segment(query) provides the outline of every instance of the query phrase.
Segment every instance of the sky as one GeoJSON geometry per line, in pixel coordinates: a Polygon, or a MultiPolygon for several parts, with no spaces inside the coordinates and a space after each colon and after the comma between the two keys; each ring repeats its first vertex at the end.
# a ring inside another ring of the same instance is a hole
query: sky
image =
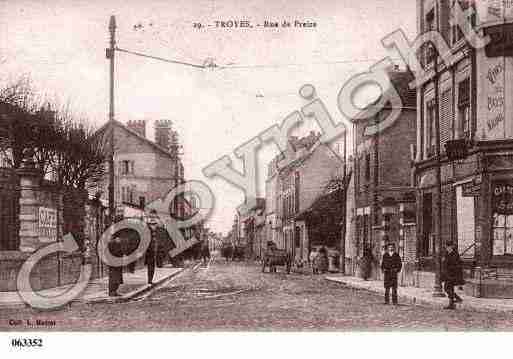
{"type": "MultiPolygon", "coordinates": [[[[415,34],[415,0],[320,0],[316,1],[256,0],[137,1],[125,0],[49,1],[0,0],[0,86],[14,81],[22,76],[28,76],[39,93],[59,103],[68,104],[78,113],[85,116],[98,127],[107,121],[108,105],[109,68],[105,53],[109,38],[108,27],[109,16],[115,15],[117,23],[117,45],[122,48],[164,58],[202,65],[208,59],[213,59],[219,69],[201,69],[162,62],[123,53],[116,53],[115,118],[120,121],[146,119],[148,136],[153,136],[153,120],[170,119],[181,135],[186,178],[203,181],[211,188],[216,198],[216,206],[208,225],[214,230],[226,233],[231,228],[236,207],[244,201],[243,193],[223,180],[205,178],[202,169],[226,154],[231,157],[235,167],[241,170],[241,162],[232,155],[235,149],[272,125],[280,123],[289,114],[307,104],[298,94],[299,87],[308,83],[313,85],[335,120],[340,120],[342,116],[336,105],[336,98],[344,83],[353,75],[364,71],[387,55],[398,59],[398,54],[385,51],[379,40],[394,30],[401,29],[412,39],[415,34]],[[316,28],[266,28],[255,26],[265,21],[316,22],[316,28]],[[251,21],[253,28],[215,28],[215,21],[251,21]],[[212,24],[201,29],[194,28],[193,23],[212,24]]],[[[271,144],[263,147],[258,154],[259,166],[264,168],[271,157],[277,154],[277,147],[271,144]]],[[[266,171],[260,170],[260,194],[264,197],[263,180],[266,171]]],[[[312,129],[306,125],[298,134],[312,129]]]]}

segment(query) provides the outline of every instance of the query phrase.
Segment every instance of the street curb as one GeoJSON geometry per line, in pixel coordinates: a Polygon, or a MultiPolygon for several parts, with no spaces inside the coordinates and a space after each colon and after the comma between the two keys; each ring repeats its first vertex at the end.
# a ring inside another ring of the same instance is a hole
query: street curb
{"type": "MultiPolygon", "coordinates": [[[[179,270],[157,281],[151,285],[145,285],[126,294],[120,297],[93,299],[88,300],[81,298],[75,299],[68,303],[62,307],[67,307],[78,304],[103,304],[108,303],[110,304],[127,302],[136,297],[142,294],[146,293],[160,285],[166,281],[182,273],[186,268],[179,268],[179,270]]],[[[20,309],[31,308],[31,306],[26,303],[22,302],[15,302],[17,303],[8,304],[0,303],[0,309],[20,309]]]]}
{"type": "Polygon", "coordinates": [[[119,297],[109,298],[104,298],[96,300],[84,301],[81,303],[88,304],[95,304],[110,303],[108,304],[124,303],[128,302],[136,297],[146,293],[159,286],[168,280],[182,273],[186,268],[180,268],[179,270],[155,282],[151,285],[148,284],[141,287],[119,297]]]}
{"type": "MultiPolygon", "coordinates": [[[[399,289],[398,297],[400,301],[415,305],[422,305],[434,307],[442,310],[448,303],[442,303],[413,295],[400,293],[400,286],[399,289]]],[[[473,303],[464,302],[457,304],[457,309],[461,309],[479,312],[512,313],[513,309],[497,306],[484,306],[472,304],[473,303]]],[[[326,280],[332,282],[351,288],[376,293],[384,295],[386,289],[382,288],[378,288],[361,285],[354,283],[349,283],[333,277],[325,277],[326,280]]]]}
{"type": "MultiPolygon", "coordinates": [[[[29,308],[31,307],[27,304],[23,302],[18,302],[11,304],[7,304],[1,303],[0,305],[0,309],[20,309],[29,308]]],[[[0,294],[1,296],[1,291],[0,294]]]]}

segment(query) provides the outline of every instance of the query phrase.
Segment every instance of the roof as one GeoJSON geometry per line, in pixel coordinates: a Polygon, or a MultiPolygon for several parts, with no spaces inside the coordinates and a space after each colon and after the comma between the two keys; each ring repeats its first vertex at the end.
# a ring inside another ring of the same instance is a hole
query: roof
{"type": "MultiPolygon", "coordinates": [[[[409,85],[414,79],[414,74],[410,71],[388,70],[387,73],[391,83],[399,95],[401,99],[402,104],[402,108],[407,108],[416,109],[417,105],[417,96],[416,89],[411,89],[409,85]]],[[[375,105],[370,103],[365,109],[361,111],[361,114],[364,114],[375,105]]],[[[391,107],[388,101],[383,107],[383,109],[390,109],[391,107]]],[[[362,116],[361,121],[366,121],[369,119],[362,116]]],[[[392,91],[392,89],[388,89],[385,94],[392,91]]]]}
{"type": "MultiPolygon", "coordinates": [[[[114,119],[113,123],[117,126],[123,129],[135,137],[143,141],[161,153],[173,159],[174,159],[174,157],[168,150],[135,131],[127,127],[127,126],[120,122],[114,119]]],[[[99,134],[107,130],[108,126],[111,124],[109,120],[108,122],[99,129],[97,130],[96,134],[99,134]]]]}
{"type": "Polygon", "coordinates": [[[316,199],[310,207],[304,210],[298,214],[295,218],[297,220],[303,220],[307,219],[320,220],[321,218],[332,219],[336,224],[340,223],[343,218],[344,205],[342,198],[343,190],[339,189],[320,196],[316,199]]]}
{"type": "Polygon", "coordinates": [[[250,202],[248,201],[242,205],[242,207],[239,213],[241,217],[247,216],[252,210],[259,209],[265,209],[265,205],[266,199],[264,198],[259,197],[257,198],[256,199],[256,205],[250,208],[246,207],[246,203],[250,202]]]}

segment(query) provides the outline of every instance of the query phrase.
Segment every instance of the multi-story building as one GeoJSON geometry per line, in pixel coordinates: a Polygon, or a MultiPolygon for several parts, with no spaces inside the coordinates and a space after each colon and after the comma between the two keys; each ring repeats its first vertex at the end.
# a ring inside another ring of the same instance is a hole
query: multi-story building
{"type": "MultiPolygon", "coordinates": [[[[307,136],[302,138],[290,137],[287,150],[283,154],[283,158],[277,163],[278,168],[276,189],[277,193],[276,197],[278,203],[276,216],[281,228],[284,247],[293,255],[297,262],[303,262],[307,260],[312,245],[325,245],[336,249],[340,244],[340,224],[342,219],[325,212],[325,216],[330,217],[329,221],[322,224],[325,228],[335,228],[336,233],[329,231],[330,235],[324,235],[318,230],[321,224],[313,220],[313,207],[317,208],[316,202],[330,191],[329,187],[330,183],[340,178],[343,165],[341,154],[336,152],[332,146],[320,142],[318,133],[312,132],[307,136]]],[[[339,212],[338,217],[343,215],[339,212]]]]}
{"type": "Polygon", "coordinates": [[[261,258],[262,252],[264,245],[263,227],[265,218],[265,198],[256,198],[256,200],[253,207],[244,207],[240,212],[240,216],[243,227],[245,241],[246,253],[246,258],[261,258]]]}
{"type": "Polygon", "coordinates": [[[415,162],[415,183],[419,189],[417,199],[419,278],[424,278],[420,285],[433,286],[444,242],[455,241],[470,272],[478,266],[483,270],[475,274],[494,272],[487,287],[481,287],[483,297],[490,294],[485,291],[501,287],[493,295],[501,296],[505,292],[512,292],[513,285],[498,285],[492,281],[513,272],[513,122],[506,120],[513,115],[513,63],[509,58],[512,54],[509,40],[512,36],[513,4],[509,1],[479,1],[417,0],[417,29],[420,34],[432,30],[440,32],[450,48],[449,53],[438,56],[432,44],[425,44],[420,54],[420,61],[426,74],[417,85],[417,103],[419,110],[417,118],[417,154],[415,162]],[[468,18],[468,24],[460,28],[450,23],[451,13],[457,3],[464,9],[471,7],[477,11],[468,18]],[[474,48],[467,40],[469,26],[474,26],[479,35],[490,35],[491,42],[485,48],[474,48]],[[452,149],[463,155],[454,158],[452,149]]]}
{"type": "MultiPolygon", "coordinates": [[[[415,248],[410,248],[415,237],[414,226],[414,209],[410,208],[415,200],[415,191],[412,186],[411,175],[412,154],[411,149],[416,139],[416,97],[415,90],[409,90],[409,83],[414,79],[411,72],[391,68],[387,70],[390,81],[401,98],[402,106],[400,114],[393,124],[371,135],[366,135],[373,132],[365,130],[370,126],[374,126],[384,120],[391,111],[391,107],[387,105],[373,116],[355,122],[353,130],[354,202],[351,230],[353,239],[351,265],[350,271],[355,273],[357,260],[363,256],[365,250],[369,250],[375,258],[373,276],[380,278],[379,263],[386,241],[396,242],[401,256],[413,262],[415,258],[415,248]]],[[[366,111],[374,111],[372,103],[366,111]]]]}
{"type": "Polygon", "coordinates": [[[268,164],[267,175],[265,187],[265,199],[266,201],[265,206],[266,210],[265,215],[265,236],[267,240],[272,241],[280,248],[285,249],[285,244],[282,238],[281,224],[278,217],[279,208],[278,195],[278,162],[282,159],[282,155],[278,155],[268,164]]]}
{"type": "MultiPolygon", "coordinates": [[[[157,142],[152,141],[146,137],[146,121],[140,121],[130,121],[125,125],[118,121],[110,122],[98,130],[98,134],[105,136],[106,141],[110,141],[110,131],[114,131],[114,144],[115,202],[117,214],[124,215],[129,208],[137,207],[144,208],[145,204],[152,202],[157,199],[164,197],[170,190],[184,181],[184,169],[178,154],[176,134],[171,127],[171,122],[167,120],[156,121],[155,130],[155,135],[157,142]]],[[[100,185],[103,200],[108,202],[108,186],[109,182],[107,173],[104,181],[100,185]]]]}

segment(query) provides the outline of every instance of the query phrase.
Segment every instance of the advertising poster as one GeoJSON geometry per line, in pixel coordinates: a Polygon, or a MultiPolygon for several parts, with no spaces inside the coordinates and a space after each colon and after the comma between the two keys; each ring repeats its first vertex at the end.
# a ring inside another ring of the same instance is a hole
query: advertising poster
{"type": "Polygon", "coordinates": [[[52,208],[40,207],[39,208],[38,222],[39,224],[39,237],[40,241],[45,243],[57,241],[57,210],[52,208]]]}

